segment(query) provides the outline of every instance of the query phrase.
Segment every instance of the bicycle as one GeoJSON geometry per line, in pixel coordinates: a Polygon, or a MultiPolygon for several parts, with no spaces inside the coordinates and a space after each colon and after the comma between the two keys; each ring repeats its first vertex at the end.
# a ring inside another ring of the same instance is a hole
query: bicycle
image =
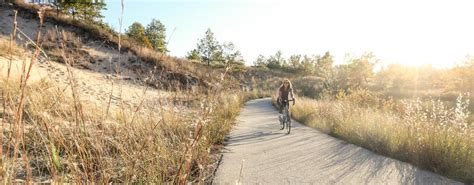
{"type": "Polygon", "coordinates": [[[294,99],[290,100],[284,100],[283,103],[284,108],[283,112],[283,116],[281,117],[280,118],[280,123],[282,126],[280,130],[283,130],[285,127],[285,125],[287,129],[287,133],[288,135],[291,131],[291,117],[289,109],[289,103],[290,101],[294,101],[294,99]]]}

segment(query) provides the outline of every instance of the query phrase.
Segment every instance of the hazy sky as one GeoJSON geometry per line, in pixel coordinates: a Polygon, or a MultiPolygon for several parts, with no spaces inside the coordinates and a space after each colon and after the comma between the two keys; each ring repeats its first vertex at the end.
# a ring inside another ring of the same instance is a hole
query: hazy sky
{"type": "MultiPolygon", "coordinates": [[[[280,49],[286,58],[293,54],[324,54],[327,50],[334,55],[337,63],[344,62],[346,53],[359,55],[365,52],[373,52],[383,63],[391,63],[395,62],[412,65],[425,64],[431,64],[438,67],[450,66],[455,63],[459,63],[469,54],[474,55],[474,5],[471,1],[401,0],[392,1],[376,0],[343,0],[311,1],[295,0],[279,1],[263,0],[257,1],[245,0],[239,1],[232,0],[125,0],[125,6],[123,30],[136,20],[145,25],[149,23],[152,18],[156,18],[163,22],[167,28],[168,38],[175,29],[168,47],[172,55],[183,57],[190,50],[196,47],[197,40],[203,37],[207,28],[211,28],[219,42],[232,41],[242,53],[248,65],[252,63],[260,53],[266,56],[276,53],[280,49]]],[[[107,22],[117,29],[120,12],[120,0],[107,0],[108,10],[104,12],[107,22]]]]}

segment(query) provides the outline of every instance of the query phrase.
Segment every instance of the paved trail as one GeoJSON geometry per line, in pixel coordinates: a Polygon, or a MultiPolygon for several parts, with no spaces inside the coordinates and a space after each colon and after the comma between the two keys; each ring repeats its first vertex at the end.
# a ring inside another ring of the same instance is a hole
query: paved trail
{"type": "Polygon", "coordinates": [[[272,107],[270,99],[260,99],[248,102],[242,111],[238,119],[238,123],[229,136],[226,147],[223,151],[223,158],[216,174],[214,184],[461,184],[444,177],[419,169],[409,164],[375,154],[365,149],[345,142],[322,133],[316,130],[302,125],[294,121],[291,135],[286,135],[284,131],[279,130],[277,111],[272,107]]]}

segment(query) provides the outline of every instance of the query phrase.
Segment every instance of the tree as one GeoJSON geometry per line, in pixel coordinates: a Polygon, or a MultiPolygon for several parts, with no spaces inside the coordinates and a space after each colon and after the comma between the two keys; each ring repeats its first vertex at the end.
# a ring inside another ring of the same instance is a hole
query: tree
{"type": "Polygon", "coordinates": [[[152,21],[148,24],[146,28],[145,33],[152,46],[156,51],[163,52],[168,52],[168,50],[166,46],[167,44],[165,38],[166,40],[166,29],[164,25],[158,20],[156,19],[152,19],[152,21]]]}
{"type": "MultiPolygon", "coordinates": [[[[314,62],[315,60],[310,57],[306,55],[305,55],[301,61],[300,73],[302,73],[304,75],[309,75],[314,73],[314,62]]],[[[316,58],[319,58],[319,56],[316,56],[316,58]]]]}
{"type": "Polygon", "coordinates": [[[134,40],[140,44],[140,45],[151,48],[152,47],[151,44],[146,36],[145,31],[145,29],[141,23],[135,22],[126,30],[126,35],[134,40]]]}
{"type": "Polygon", "coordinates": [[[197,50],[200,55],[202,60],[208,64],[208,66],[210,66],[210,62],[217,61],[221,60],[222,48],[219,44],[217,40],[215,39],[214,34],[209,28],[205,33],[205,37],[199,40],[199,42],[197,46],[197,50]]]}
{"type": "Polygon", "coordinates": [[[76,18],[76,13],[78,8],[79,10],[79,2],[71,0],[59,0],[57,4],[63,11],[63,13],[69,14],[68,13],[72,14],[72,17],[74,21],[76,18]]]}
{"type": "Polygon", "coordinates": [[[106,2],[105,4],[103,0],[91,0],[87,1],[84,1],[83,4],[87,6],[83,10],[85,15],[84,19],[87,21],[92,22],[102,22],[102,19],[105,17],[101,14],[102,10],[106,10],[106,2]]]}
{"type": "Polygon", "coordinates": [[[337,71],[336,75],[338,86],[341,88],[349,89],[350,88],[356,88],[363,87],[368,85],[369,81],[374,75],[374,66],[378,61],[372,53],[365,53],[360,57],[354,58],[347,64],[338,66],[336,69],[337,71]]]}
{"type": "Polygon", "coordinates": [[[290,65],[293,69],[295,71],[299,70],[301,66],[301,57],[303,56],[299,55],[291,55],[289,59],[290,65]]]}
{"type": "Polygon", "coordinates": [[[201,60],[201,57],[199,53],[196,49],[192,49],[194,50],[189,51],[187,54],[186,58],[190,60],[201,60]]]}
{"type": "Polygon", "coordinates": [[[83,0],[79,1],[71,0],[58,0],[53,3],[53,4],[57,6],[57,15],[59,15],[59,9],[63,9],[63,13],[69,14],[68,13],[72,14],[74,21],[76,17],[85,21],[90,22],[102,22],[102,20],[104,16],[101,14],[102,10],[106,9],[106,3],[102,0],[83,0]]]}
{"type": "Polygon", "coordinates": [[[315,71],[318,76],[325,78],[329,78],[329,77],[332,72],[333,58],[329,52],[326,52],[324,55],[316,60],[315,67],[316,68],[315,71]]]}
{"type": "Polygon", "coordinates": [[[267,67],[267,58],[266,60],[265,56],[261,55],[260,54],[254,62],[254,66],[261,67],[267,67]]]}
{"type": "Polygon", "coordinates": [[[243,64],[243,58],[239,50],[236,49],[235,45],[231,42],[227,42],[222,45],[222,54],[219,55],[225,60],[223,60],[225,65],[234,64],[243,64]]]}
{"type": "Polygon", "coordinates": [[[270,56],[270,57],[267,61],[267,67],[271,69],[281,69],[284,63],[286,63],[285,60],[282,55],[283,55],[281,51],[278,51],[274,56],[270,56]]]}

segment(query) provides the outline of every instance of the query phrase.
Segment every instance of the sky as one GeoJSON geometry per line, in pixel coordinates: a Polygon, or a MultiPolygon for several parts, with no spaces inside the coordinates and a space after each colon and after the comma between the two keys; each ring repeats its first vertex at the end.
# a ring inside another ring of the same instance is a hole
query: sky
{"type": "MultiPolygon", "coordinates": [[[[198,40],[203,37],[206,30],[210,27],[219,43],[232,41],[241,52],[248,65],[252,65],[259,54],[266,56],[273,55],[280,49],[286,58],[293,54],[322,55],[328,50],[333,56],[337,64],[347,62],[348,56],[358,56],[366,52],[372,52],[383,63],[399,63],[407,65],[416,65],[430,64],[435,67],[449,67],[462,62],[469,54],[474,56],[474,1],[464,0],[420,0],[416,1],[408,0],[330,0],[322,1],[288,0],[135,0],[125,0],[122,32],[135,21],[146,25],[155,17],[167,27],[168,47],[171,55],[182,57],[189,51],[195,48],[198,40]]],[[[106,22],[119,30],[120,0],[106,0],[107,8],[104,12],[106,22]]]]}

